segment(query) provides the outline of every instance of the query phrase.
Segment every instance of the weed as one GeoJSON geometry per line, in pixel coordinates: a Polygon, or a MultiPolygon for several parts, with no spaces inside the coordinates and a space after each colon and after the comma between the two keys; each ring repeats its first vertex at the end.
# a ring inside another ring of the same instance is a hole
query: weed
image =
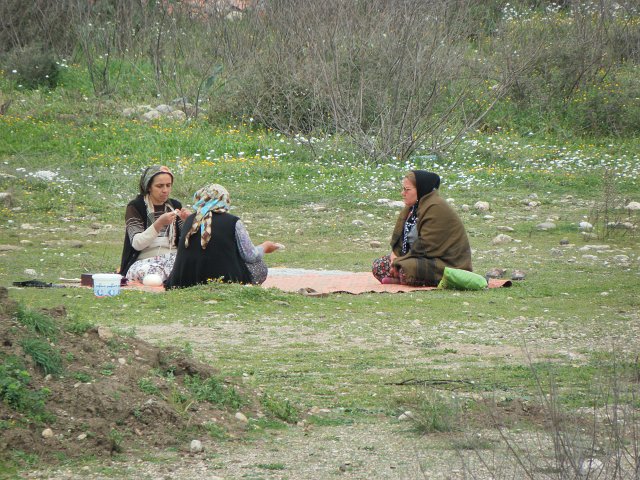
{"type": "Polygon", "coordinates": [[[119,353],[125,351],[126,351],[130,348],[129,345],[124,342],[120,341],[115,338],[112,338],[107,341],[107,345],[110,351],[114,353],[119,353]]]}
{"type": "Polygon", "coordinates": [[[85,372],[74,372],[73,374],[73,378],[80,382],[86,383],[90,383],[93,379],[91,375],[85,372]]]}
{"type": "Polygon", "coordinates": [[[462,412],[460,403],[456,397],[435,392],[429,391],[425,391],[417,393],[413,400],[410,413],[405,413],[407,420],[411,421],[412,429],[417,433],[422,435],[437,432],[451,432],[460,430],[462,426],[460,420],[462,412]]]}
{"type": "Polygon", "coordinates": [[[187,375],[184,379],[185,385],[198,401],[206,401],[212,404],[230,407],[236,409],[242,406],[244,402],[238,392],[232,387],[228,386],[214,377],[203,379],[197,375],[187,375]]]}
{"type": "Polygon", "coordinates": [[[257,464],[256,467],[259,468],[267,470],[284,470],[286,469],[286,465],[282,463],[269,463],[267,464],[257,464]]]}
{"type": "Polygon", "coordinates": [[[123,443],[124,437],[123,433],[116,429],[112,429],[109,433],[109,440],[111,447],[111,452],[118,453],[122,453],[123,449],[123,443]]]}
{"type": "Polygon", "coordinates": [[[29,387],[31,378],[21,359],[15,356],[3,357],[0,366],[0,400],[13,409],[26,414],[37,420],[44,420],[51,417],[45,412],[45,401],[49,394],[49,390],[44,388],[39,390],[34,390],[29,387]]]}
{"type": "Polygon", "coordinates": [[[100,368],[100,373],[105,376],[109,376],[113,375],[114,371],[116,370],[116,366],[114,363],[110,362],[105,362],[100,368]]]}
{"type": "Polygon", "coordinates": [[[20,344],[26,354],[31,356],[36,365],[41,368],[45,375],[51,374],[56,375],[62,373],[63,369],[61,354],[47,342],[39,338],[25,338],[20,341],[20,344]]]}
{"type": "Polygon", "coordinates": [[[16,319],[22,324],[28,327],[33,331],[45,337],[53,339],[57,334],[58,330],[54,320],[49,316],[42,313],[34,311],[24,307],[23,305],[19,304],[16,313],[16,319]]]}
{"type": "Polygon", "coordinates": [[[73,319],[70,323],[66,324],[65,330],[69,332],[77,335],[81,335],[85,333],[95,327],[95,324],[87,319],[83,319],[77,318],[78,319],[73,319]]]}
{"type": "Polygon", "coordinates": [[[138,381],[138,386],[142,392],[151,395],[156,395],[160,394],[160,390],[154,383],[152,379],[148,378],[143,378],[138,381]]]}
{"type": "Polygon", "coordinates": [[[271,395],[265,393],[261,399],[261,403],[269,413],[279,419],[288,423],[297,423],[299,416],[298,412],[288,399],[281,400],[271,395]]]}
{"type": "Polygon", "coordinates": [[[204,428],[212,439],[221,441],[227,439],[228,435],[225,428],[221,425],[217,423],[213,422],[208,422],[203,425],[204,428]]]}

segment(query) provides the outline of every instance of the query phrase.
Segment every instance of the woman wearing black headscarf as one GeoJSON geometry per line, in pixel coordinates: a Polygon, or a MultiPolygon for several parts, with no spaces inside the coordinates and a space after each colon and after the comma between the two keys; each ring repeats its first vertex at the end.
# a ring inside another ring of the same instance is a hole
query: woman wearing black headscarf
{"type": "Polygon", "coordinates": [[[402,183],[402,195],[405,206],[398,218],[391,239],[392,253],[374,261],[372,269],[373,275],[383,284],[401,284],[425,286],[437,286],[442,276],[445,267],[461,269],[472,271],[470,244],[462,222],[456,213],[446,201],[439,196],[440,177],[434,173],[421,170],[414,170],[406,174],[402,183]]]}

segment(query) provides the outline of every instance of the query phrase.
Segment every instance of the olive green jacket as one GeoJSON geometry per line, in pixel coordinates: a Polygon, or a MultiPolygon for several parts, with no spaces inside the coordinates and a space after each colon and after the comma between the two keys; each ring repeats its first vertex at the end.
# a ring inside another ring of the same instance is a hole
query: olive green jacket
{"type": "Polygon", "coordinates": [[[459,217],[450,205],[435,190],[420,199],[418,206],[418,217],[416,225],[418,237],[406,255],[401,256],[402,239],[403,227],[411,207],[405,207],[401,212],[397,220],[391,239],[392,250],[397,256],[392,265],[402,270],[407,284],[437,286],[442,277],[445,266],[472,271],[471,250],[468,238],[464,227],[459,217]]]}

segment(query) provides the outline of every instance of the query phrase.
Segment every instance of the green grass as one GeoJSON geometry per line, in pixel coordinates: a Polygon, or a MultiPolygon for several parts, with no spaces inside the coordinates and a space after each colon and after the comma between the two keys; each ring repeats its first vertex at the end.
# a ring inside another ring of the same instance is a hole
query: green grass
{"type": "MultiPolygon", "coordinates": [[[[399,408],[420,407],[422,431],[448,432],[462,414],[443,399],[442,394],[536,400],[552,383],[562,405],[571,409],[602,403],[608,377],[623,380],[622,401],[632,403],[638,320],[638,230],[596,239],[585,238],[577,227],[604,197],[605,171],[612,169],[619,195],[628,201],[638,199],[638,138],[593,138],[523,135],[507,129],[490,134],[472,133],[455,151],[435,160],[423,157],[408,165],[395,162],[373,166],[343,147],[339,139],[319,140],[312,152],[295,140],[243,123],[215,126],[202,122],[145,124],[120,117],[121,106],[111,102],[81,101],[60,89],[50,93],[17,93],[8,115],[0,116],[0,190],[11,195],[0,207],[5,220],[0,227],[0,245],[14,248],[0,251],[0,285],[31,278],[33,269],[38,279],[54,283],[86,273],[114,271],[122,249],[124,206],[134,196],[141,167],[153,162],[166,164],[176,172],[174,196],[188,205],[193,192],[205,183],[220,182],[231,192],[235,213],[245,221],[255,244],[267,238],[284,243],[287,249],[267,257],[268,266],[368,271],[373,259],[384,254],[398,209],[380,205],[378,199],[399,199],[399,178],[410,167],[433,169],[443,175],[442,195],[453,200],[470,236],[475,270],[481,274],[494,267],[525,270],[527,278],[509,288],[475,292],[430,291],[401,294],[330,295],[319,299],[254,287],[212,284],[158,294],[125,290],[115,297],[97,299],[89,288],[10,289],[10,297],[24,306],[18,319],[37,335],[55,336],[39,309],[62,305],[68,314],[63,327],[80,335],[98,324],[135,333],[161,345],[184,346],[197,357],[214,363],[223,378],[241,379],[245,387],[268,393],[265,409],[274,419],[251,419],[260,431],[302,418],[319,427],[397,418],[399,408]],[[515,241],[501,246],[491,244],[501,225],[511,226],[515,241]],[[580,247],[606,243],[610,250],[597,254],[597,261],[585,259],[580,247]],[[477,212],[472,206],[481,199],[492,204],[489,213],[477,212]],[[552,218],[557,229],[539,232],[535,225],[552,218]],[[51,181],[33,176],[44,169],[58,174],[51,181]],[[306,415],[314,407],[330,409],[331,414],[306,415]],[[615,255],[628,255],[629,265],[617,265],[615,255]],[[539,206],[525,205],[535,193],[539,206]],[[383,243],[381,248],[371,248],[372,239],[383,243]],[[589,387],[603,384],[603,392],[589,387]],[[313,210],[322,203],[326,211],[313,210]]],[[[220,382],[193,380],[190,395],[215,402],[234,402],[220,382]]],[[[150,395],[157,393],[149,378],[138,386],[150,395]]],[[[115,367],[110,363],[101,366],[96,375],[109,375],[115,367]]],[[[224,438],[226,433],[211,425],[211,438],[224,438]]],[[[629,218],[638,224],[637,212],[629,218]]]]}

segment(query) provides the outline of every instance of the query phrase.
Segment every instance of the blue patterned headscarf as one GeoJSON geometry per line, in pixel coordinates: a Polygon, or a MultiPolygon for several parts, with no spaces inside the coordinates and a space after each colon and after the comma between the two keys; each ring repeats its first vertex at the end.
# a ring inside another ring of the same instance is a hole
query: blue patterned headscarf
{"type": "Polygon", "coordinates": [[[194,201],[193,208],[195,211],[195,217],[192,225],[185,237],[185,248],[189,246],[189,237],[200,230],[201,238],[201,248],[205,250],[211,237],[212,214],[226,213],[230,207],[230,197],[228,191],[222,186],[218,184],[212,184],[197,191],[194,195],[194,201]]]}

